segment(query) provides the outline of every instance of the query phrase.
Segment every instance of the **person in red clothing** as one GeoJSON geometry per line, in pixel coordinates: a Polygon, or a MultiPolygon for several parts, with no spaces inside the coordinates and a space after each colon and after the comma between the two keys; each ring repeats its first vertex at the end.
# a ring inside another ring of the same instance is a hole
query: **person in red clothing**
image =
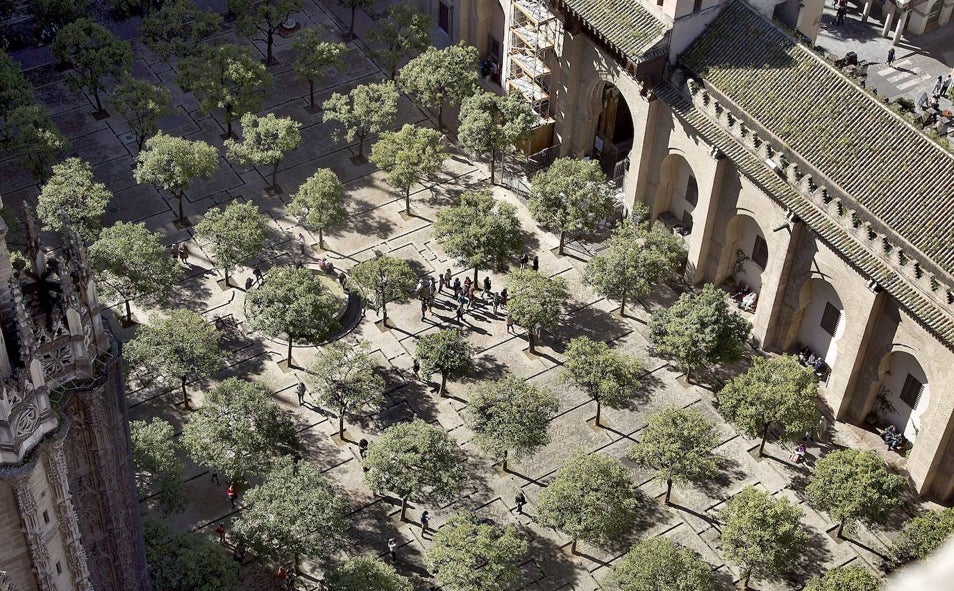
{"type": "Polygon", "coordinates": [[[230,484],[226,492],[233,510],[236,509],[236,502],[238,498],[238,494],[235,488],[234,484],[230,484]]]}
{"type": "Polygon", "coordinates": [[[225,544],[225,528],[223,523],[219,522],[215,530],[219,538],[220,544],[224,546],[225,544]]]}

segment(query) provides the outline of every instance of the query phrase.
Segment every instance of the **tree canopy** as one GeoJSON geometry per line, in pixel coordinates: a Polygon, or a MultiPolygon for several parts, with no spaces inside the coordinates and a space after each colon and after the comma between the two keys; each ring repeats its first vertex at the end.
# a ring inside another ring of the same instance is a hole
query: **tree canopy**
{"type": "Polygon", "coordinates": [[[236,17],[236,30],[245,37],[252,39],[259,34],[266,45],[266,65],[277,63],[273,56],[274,36],[278,29],[292,14],[302,9],[303,0],[228,0],[229,8],[236,17]]]}
{"type": "Polygon", "coordinates": [[[334,228],[342,224],[348,218],[348,212],[344,205],[344,189],[336,174],[331,169],[323,168],[318,170],[300,186],[297,193],[292,196],[292,200],[288,207],[288,212],[299,219],[302,224],[309,230],[318,232],[319,238],[318,246],[323,249],[323,232],[334,228]]]}
{"type": "Polygon", "coordinates": [[[346,413],[357,413],[362,407],[380,405],[384,399],[385,382],[371,354],[369,344],[363,341],[356,345],[342,341],[336,341],[322,348],[308,371],[308,375],[318,388],[315,396],[321,405],[333,407],[338,413],[338,434],[341,439],[344,435],[344,419],[346,413]]]}
{"type": "Polygon", "coordinates": [[[262,166],[271,165],[271,185],[274,192],[279,192],[277,181],[277,171],[282,160],[290,151],[298,147],[301,142],[300,124],[289,117],[277,117],[272,113],[263,116],[247,113],[241,116],[243,140],[239,142],[229,138],[224,141],[228,158],[247,166],[251,165],[262,166]]]}
{"type": "Polygon", "coordinates": [[[348,525],[344,517],[350,507],[341,494],[318,470],[312,463],[284,457],[276,461],[274,468],[267,472],[263,482],[246,493],[244,508],[233,528],[234,535],[247,542],[250,551],[275,564],[293,558],[296,563],[300,555],[317,560],[327,559],[339,549],[344,540],[348,525]]]}
{"type": "Polygon", "coordinates": [[[11,154],[15,155],[20,165],[30,172],[35,181],[42,182],[49,178],[52,164],[69,148],[69,142],[56,127],[48,110],[41,105],[34,104],[15,108],[5,117],[0,146],[11,154]]]}
{"type": "Polygon", "coordinates": [[[555,229],[560,235],[559,254],[563,254],[567,234],[595,230],[599,223],[609,218],[614,206],[613,190],[606,182],[598,161],[586,161],[563,157],[554,161],[552,165],[532,178],[528,206],[531,214],[538,223],[555,229]]]}
{"type": "Polygon", "coordinates": [[[619,561],[615,563],[601,583],[605,591],[718,591],[720,587],[713,573],[712,567],[701,558],[698,553],[667,538],[660,537],[640,541],[629,550],[619,561]]]}
{"type": "Polygon", "coordinates": [[[398,92],[393,82],[361,84],[347,94],[334,93],[322,105],[324,112],[323,118],[324,122],[334,121],[340,123],[345,131],[335,130],[332,136],[335,141],[345,140],[349,142],[359,139],[357,159],[364,159],[364,143],[369,135],[378,133],[392,126],[397,115],[398,92]]]}
{"type": "Polygon", "coordinates": [[[398,75],[398,82],[404,91],[414,95],[422,106],[438,110],[438,127],[443,129],[443,109],[445,105],[460,106],[463,100],[477,91],[478,85],[477,73],[478,51],[475,47],[468,45],[462,41],[458,44],[442,49],[430,46],[402,67],[398,75]]]}
{"type": "Polygon", "coordinates": [[[685,293],[671,307],[659,309],[652,314],[650,325],[650,341],[661,355],[672,358],[680,369],[685,370],[688,381],[691,370],[702,365],[733,362],[741,358],[752,327],[749,322],[729,308],[725,293],[711,284],[706,284],[699,294],[685,293]]]}
{"type": "Polygon", "coordinates": [[[509,296],[507,303],[507,310],[517,324],[527,329],[529,352],[534,353],[538,329],[552,330],[559,323],[563,307],[569,297],[566,281],[560,277],[548,277],[536,271],[527,269],[514,271],[509,274],[507,281],[509,296]]]}
{"type": "Polygon", "coordinates": [[[28,11],[32,18],[34,24],[38,31],[46,30],[52,26],[59,28],[87,14],[89,7],[89,0],[27,0],[28,11]]]}
{"type": "Polygon", "coordinates": [[[158,10],[152,12],[143,19],[140,30],[144,44],[164,61],[169,62],[174,55],[183,58],[196,52],[199,47],[222,28],[223,18],[219,13],[199,9],[193,0],[170,0],[162,3],[158,10]]]}
{"type": "Polygon", "coordinates": [[[425,558],[428,568],[442,587],[452,591],[506,591],[519,577],[519,568],[529,550],[529,544],[515,527],[477,522],[471,513],[458,513],[435,533],[431,545],[427,548],[425,558]]]}
{"type": "Polygon", "coordinates": [[[748,437],[762,437],[758,453],[761,457],[769,429],[775,425],[785,440],[796,440],[814,427],[819,420],[817,378],[811,368],[800,365],[794,356],[784,355],[770,358],[755,358],[752,365],[743,373],[731,379],[717,395],[720,413],[748,437]]]}
{"type": "Polygon", "coordinates": [[[502,266],[504,262],[509,260],[525,249],[525,239],[517,214],[517,209],[514,205],[495,199],[489,190],[468,192],[461,195],[459,205],[443,208],[438,211],[432,229],[435,238],[445,251],[463,267],[474,267],[474,283],[478,278],[478,270],[502,266]]]}
{"type": "Polygon", "coordinates": [[[136,472],[137,493],[141,500],[152,494],[156,494],[156,499],[160,512],[165,514],[181,511],[185,506],[184,486],[185,476],[185,467],[179,455],[179,448],[172,425],[163,420],[155,418],[150,421],[133,421],[129,422],[132,457],[136,472]]]}
{"type": "Polygon", "coordinates": [[[165,248],[158,233],[150,232],[143,223],[136,224],[124,222],[117,223],[101,231],[99,239],[89,247],[88,252],[91,265],[96,272],[97,282],[107,296],[117,296],[124,302],[127,322],[131,320],[130,300],[136,298],[143,304],[162,304],[168,301],[181,276],[181,268],[165,248]]]}
{"type": "Polygon", "coordinates": [[[174,534],[169,526],[161,520],[147,516],[144,520],[144,532],[146,559],[149,565],[149,573],[154,589],[161,589],[165,591],[232,591],[239,587],[238,572],[232,559],[220,544],[206,536],[191,532],[174,534]]]}
{"type": "Polygon", "coordinates": [[[77,90],[84,88],[94,95],[97,112],[103,111],[100,95],[106,77],[117,79],[129,68],[132,62],[132,53],[128,43],[118,38],[105,28],[88,18],[80,18],[63,27],[56,35],[52,47],[53,56],[61,62],[69,63],[74,71],[65,79],[72,89],[77,90]]]}
{"type": "Polygon", "coordinates": [[[932,554],[954,535],[954,509],[948,508],[938,511],[928,511],[906,522],[890,549],[890,566],[897,567],[914,560],[923,560],[932,554]]]}
{"type": "Polygon", "coordinates": [[[457,330],[441,330],[436,332],[425,334],[418,339],[414,355],[420,364],[420,375],[429,378],[435,372],[439,372],[441,376],[439,394],[443,394],[446,388],[446,380],[465,377],[473,368],[473,350],[465,338],[457,330]]]}
{"type": "Polygon", "coordinates": [[[574,550],[578,539],[600,547],[619,542],[628,535],[637,517],[638,504],[635,487],[620,460],[598,453],[588,455],[580,455],[566,461],[558,471],[553,481],[540,492],[537,521],[542,525],[555,528],[572,538],[574,550]]]}
{"type": "Polygon", "coordinates": [[[615,409],[638,394],[644,368],[637,358],[624,355],[604,342],[593,340],[587,337],[578,337],[571,340],[566,350],[566,359],[560,376],[561,382],[573,384],[582,390],[597,403],[596,424],[600,425],[601,410],[603,403],[615,409]]]}
{"type": "Polygon", "coordinates": [[[179,63],[179,84],[192,90],[203,113],[208,113],[215,109],[223,109],[226,126],[226,137],[232,137],[232,121],[245,113],[256,112],[261,108],[264,95],[271,87],[272,79],[259,59],[255,57],[250,48],[231,44],[224,44],[219,46],[201,45],[198,51],[182,58],[179,63]]]}
{"type": "Polygon", "coordinates": [[[389,73],[389,77],[393,80],[396,76],[398,67],[405,59],[413,57],[428,48],[430,44],[430,32],[433,27],[432,19],[409,3],[401,2],[391,6],[384,18],[376,22],[375,27],[368,32],[367,39],[371,45],[371,53],[375,60],[382,66],[382,70],[389,73]]]}
{"type": "Polygon", "coordinates": [[[869,569],[861,566],[844,566],[830,570],[822,576],[814,576],[805,587],[803,591],[880,591],[884,586],[884,581],[869,569]]]}
{"type": "Polygon", "coordinates": [[[467,480],[466,457],[455,440],[448,435],[442,427],[430,425],[418,418],[410,422],[396,424],[386,428],[379,438],[370,444],[364,461],[366,481],[374,491],[392,491],[402,499],[401,521],[403,521],[409,500],[441,503],[450,501],[461,491],[467,480]]]}
{"type": "Polygon", "coordinates": [[[656,477],[666,482],[667,488],[665,503],[669,502],[673,482],[701,482],[714,477],[717,467],[717,459],[710,451],[718,442],[714,423],[706,419],[699,410],[688,408],[668,408],[657,412],[650,416],[640,441],[630,451],[629,456],[635,463],[655,471],[656,477]]]}
{"type": "Polygon", "coordinates": [[[171,192],[178,202],[178,215],[180,226],[185,224],[183,200],[186,191],[195,179],[200,177],[209,178],[218,170],[218,152],[215,147],[201,140],[187,140],[160,132],[146,140],[145,147],[137,156],[137,164],[133,173],[137,183],[147,183],[171,192]]]}
{"type": "Polygon", "coordinates": [[[0,50],[0,116],[6,116],[14,109],[32,104],[34,99],[31,85],[21,71],[19,63],[9,57],[5,51],[0,50]]]}
{"type": "Polygon", "coordinates": [[[783,497],[775,497],[749,485],[729,500],[718,515],[722,525],[722,549],[726,557],[741,567],[744,581],[743,585],[747,585],[750,577],[775,579],[792,569],[798,556],[808,544],[809,538],[800,521],[803,511],[783,497]]]}
{"type": "Polygon", "coordinates": [[[104,184],[95,180],[91,166],[78,158],[74,157],[52,166],[52,174],[40,190],[36,211],[37,216],[45,228],[62,232],[64,214],[71,227],[87,240],[94,238],[99,232],[102,215],[106,212],[106,207],[113,195],[104,184]]]}
{"type": "Polygon", "coordinates": [[[413,586],[409,580],[397,572],[394,567],[378,558],[367,556],[357,556],[330,570],[327,575],[328,585],[336,591],[413,591],[413,586]]]}
{"type": "Polygon", "coordinates": [[[324,77],[330,67],[339,65],[342,55],[347,51],[347,47],[342,43],[326,42],[324,29],[319,26],[305,27],[296,33],[292,42],[292,48],[298,53],[292,64],[292,69],[296,77],[309,83],[310,109],[316,109],[315,94],[315,83],[324,77]]]}
{"type": "Polygon", "coordinates": [[[226,357],[219,347],[220,336],[213,326],[196,313],[185,309],[177,309],[168,315],[140,328],[135,338],[124,346],[124,355],[131,367],[142,367],[152,374],[151,378],[167,386],[180,386],[184,405],[188,407],[186,384],[188,379],[209,377],[221,367],[226,357]]]}
{"type": "Polygon", "coordinates": [[[171,95],[168,89],[153,85],[146,81],[127,75],[113,90],[111,102],[114,108],[125,121],[137,139],[137,148],[141,151],[146,139],[158,132],[158,120],[173,113],[170,102],[171,95]]]}
{"type": "Polygon", "coordinates": [[[902,476],[890,473],[881,457],[873,450],[842,449],[830,452],[817,461],[806,493],[812,506],[827,512],[839,525],[836,535],[840,537],[845,526],[850,526],[859,521],[866,523],[882,523],[889,519],[895,509],[901,505],[906,483],[902,476]]]}
{"type": "Polygon", "coordinates": [[[405,202],[405,213],[410,216],[410,189],[413,184],[421,182],[441,168],[446,157],[446,150],[441,141],[441,135],[437,130],[405,124],[399,131],[382,133],[372,148],[370,161],[387,173],[386,182],[393,187],[404,192],[405,202]]]}
{"type": "Polygon", "coordinates": [[[230,482],[240,482],[266,471],[279,456],[287,454],[296,448],[296,440],[294,426],[272,398],[272,392],[263,384],[233,377],[227,379],[207,393],[203,407],[192,414],[183,431],[182,443],[191,458],[197,463],[218,472],[230,482]]]}
{"type": "Polygon", "coordinates": [[[352,268],[349,275],[349,284],[355,285],[359,292],[365,305],[383,314],[383,324],[387,326],[387,303],[405,301],[416,285],[417,279],[411,268],[406,261],[385,255],[381,255],[359,263],[352,268]]]}
{"type": "Polygon", "coordinates": [[[463,150],[473,157],[490,157],[490,183],[494,183],[496,165],[498,153],[530,138],[533,130],[540,122],[540,118],[533,110],[529,102],[520,93],[511,93],[503,97],[491,92],[480,92],[464,99],[461,106],[458,139],[463,150]]]}
{"type": "Polygon", "coordinates": [[[474,439],[479,448],[496,460],[502,460],[505,470],[509,453],[518,458],[533,454],[550,442],[548,429],[550,421],[559,409],[558,398],[548,389],[534,386],[520,378],[509,375],[500,380],[479,382],[472,390],[466,413],[468,422],[475,435],[474,439]]]}
{"type": "Polygon", "coordinates": [[[679,263],[685,259],[687,252],[685,243],[671,232],[664,230],[658,224],[651,229],[647,225],[626,221],[615,229],[612,236],[603,244],[607,246],[588,262],[584,275],[584,282],[594,288],[601,296],[620,299],[620,316],[625,315],[625,307],[628,298],[635,300],[646,297],[656,285],[672,277],[679,263]]]}
{"type": "Polygon", "coordinates": [[[195,226],[195,234],[198,239],[207,243],[218,267],[223,270],[227,286],[230,272],[236,265],[247,264],[260,254],[268,237],[266,220],[252,202],[232,202],[225,209],[213,208],[206,212],[205,217],[195,226]]]}

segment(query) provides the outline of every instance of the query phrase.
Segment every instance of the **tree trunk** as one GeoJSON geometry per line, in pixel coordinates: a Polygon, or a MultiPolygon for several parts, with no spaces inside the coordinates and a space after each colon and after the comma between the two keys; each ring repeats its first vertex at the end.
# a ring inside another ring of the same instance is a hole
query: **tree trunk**
{"type": "Polygon", "coordinates": [[[751,569],[747,569],[744,573],[743,582],[743,590],[748,588],[751,576],[751,569]]]}
{"type": "Polygon", "coordinates": [[[138,134],[137,137],[137,150],[142,151],[146,138],[146,134],[138,134]]]}
{"type": "Polygon", "coordinates": [[[564,253],[565,240],[566,232],[561,230],[560,235],[560,240],[558,252],[559,255],[563,255],[564,253]]]}
{"type": "Polygon", "coordinates": [[[232,137],[232,116],[227,109],[225,116],[227,128],[227,137],[230,138],[232,137]]]}
{"type": "Polygon", "coordinates": [[[502,468],[504,472],[508,472],[508,450],[504,450],[503,454],[502,463],[502,468]]]}
{"type": "Polygon", "coordinates": [[[444,395],[446,388],[446,376],[444,372],[442,370],[441,375],[441,381],[439,391],[439,395],[442,396],[444,395]]]}
{"type": "Polygon", "coordinates": [[[316,108],[314,88],[314,80],[309,78],[309,87],[310,105],[311,109],[315,110],[316,108]]]}
{"type": "Polygon", "coordinates": [[[339,408],[338,425],[338,438],[344,440],[344,407],[339,408]]]}
{"type": "Polygon", "coordinates": [[[527,329],[528,341],[528,349],[531,354],[535,353],[534,342],[534,335],[532,329],[527,329]]]}
{"type": "Polygon", "coordinates": [[[224,274],[225,287],[230,287],[230,279],[229,268],[227,265],[223,267],[224,274]]]}
{"type": "Polygon", "coordinates": [[[408,497],[404,496],[406,497],[402,497],[401,513],[400,517],[400,521],[403,522],[405,519],[406,512],[408,501],[408,497]]]}
{"type": "Polygon", "coordinates": [[[845,527],[845,522],[843,519],[841,522],[840,520],[836,533],[836,538],[841,539],[843,539],[842,535],[844,527],[845,527]]]}
{"type": "Polygon", "coordinates": [[[275,63],[273,55],[274,32],[270,30],[266,34],[266,43],[267,47],[266,66],[269,66],[275,63]]]}
{"type": "Polygon", "coordinates": [[[668,505],[670,504],[670,500],[673,483],[672,479],[667,479],[666,481],[667,487],[665,499],[665,504],[668,505]]]}
{"type": "Polygon", "coordinates": [[[272,188],[276,193],[278,192],[277,177],[277,171],[281,160],[274,162],[271,177],[272,188]]]}
{"type": "Polygon", "coordinates": [[[479,267],[475,266],[474,271],[474,277],[473,279],[474,285],[477,285],[478,279],[478,268],[479,267]]]}
{"type": "Polygon", "coordinates": [[[601,426],[601,401],[599,398],[595,398],[596,406],[597,404],[595,423],[597,427],[601,426]]]}
{"type": "Polygon", "coordinates": [[[323,248],[323,233],[322,228],[319,227],[318,230],[319,236],[319,240],[318,244],[319,248],[323,248]]]}
{"type": "Polygon", "coordinates": [[[687,385],[692,383],[691,380],[691,374],[692,366],[688,367],[686,373],[686,377],[687,385]]]}
{"type": "Polygon", "coordinates": [[[382,298],[382,304],[383,326],[387,327],[388,316],[387,313],[386,303],[384,303],[382,298]]]}
{"type": "Polygon", "coordinates": [[[102,106],[98,88],[99,87],[94,85],[91,89],[93,92],[96,106],[97,110],[97,113],[101,113],[104,110],[102,106]]]}
{"type": "Polygon", "coordinates": [[[572,541],[571,546],[571,554],[575,555],[576,554],[577,544],[577,540],[575,537],[572,541]]]}
{"type": "Polygon", "coordinates": [[[287,351],[287,363],[289,368],[293,367],[292,366],[292,349],[293,343],[290,334],[288,338],[287,351]]]}
{"type": "Polygon", "coordinates": [[[769,427],[769,423],[766,423],[763,427],[761,441],[758,454],[758,457],[763,457],[763,453],[769,427]]]}
{"type": "Polygon", "coordinates": [[[408,186],[405,190],[405,214],[409,216],[411,215],[410,212],[410,186],[408,186]]]}
{"type": "Polygon", "coordinates": [[[183,205],[184,191],[180,191],[176,193],[176,197],[178,202],[178,209],[179,221],[180,225],[185,226],[185,219],[183,205]]]}
{"type": "Polygon", "coordinates": [[[442,114],[443,116],[443,110],[444,106],[442,101],[438,108],[438,130],[443,131],[444,129],[442,114]]]}
{"type": "MultiPolygon", "coordinates": [[[[354,32],[354,28],[356,12],[356,6],[353,5],[351,8],[351,17],[348,34],[348,39],[350,40],[355,38],[354,32]]],[[[402,517],[403,520],[403,514],[402,517]]]]}
{"type": "Polygon", "coordinates": [[[127,324],[131,322],[131,313],[130,300],[125,298],[126,322],[127,324]]]}
{"type": "Polygon", "coordinates": [[[180,383],[184,406],[187,410],[189,407],[189,401],[187,392],[186,387],[186,376],[182,376],[180,379],[180,383]]]}
{"type": "Polygon", "coordinates": [[[357,159],[364,159],[364,152],[363,150],[366,134],[359,134],[359,151],[357,155],[357,159]]]}
{"type": "Polygon", "coordinates": [[[625,311],[626,299],[627,293],[625,288],[623,288],[621,295],[620,315],[621,317],[625,317],[625,311]]]}
{"type": "Polygon", "coordinates": [[[494,185],[495,175],[496,153],[497,153],[495,145],[492,149],[490,165],[490,181],[491,185],[494,185]]]}

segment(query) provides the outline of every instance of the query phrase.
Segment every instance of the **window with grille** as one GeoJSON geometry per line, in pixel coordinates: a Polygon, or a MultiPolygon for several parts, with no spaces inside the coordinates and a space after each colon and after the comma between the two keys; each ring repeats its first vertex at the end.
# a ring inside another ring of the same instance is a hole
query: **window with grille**
{"type": "Polygon", "coordinates": [[[834,336],[838,326],[841,316],[841,311],[830,303],[826,303],[826,307],[822,316],[820,327],[826,332],[832,336],[834,336]]]}
{"type": "Polygon", "coordinates": [[[764,239],[760,236],[756,236],[751,257],[752,261],[761,268],[765,270],[767,263],[767,258],[768,254],[767,249],[767,245],[764,239]]]}
{"type": "Polygon", "coordinates": [[[916,408],[923,391],[923,384],[916,378],[909,374],[906,379],[900,395],[901,400],[912,409],[916,408]]]}

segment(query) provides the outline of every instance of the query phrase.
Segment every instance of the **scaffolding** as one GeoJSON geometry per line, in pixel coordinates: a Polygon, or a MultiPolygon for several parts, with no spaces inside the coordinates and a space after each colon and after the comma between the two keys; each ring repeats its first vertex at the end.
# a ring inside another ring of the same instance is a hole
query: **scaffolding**
{"type": "Polygon", "coordinates": [[[510,44],[505,72],[508,91],[521,93],[530,103],[540,118],[540,128],[552,123],[550,99],[550,67],[546,64],[552,58],[554,43],[559,32],[559,22],[546,6],[536,0],[514,0],[511,5],[512,9],[510,25],[510,44]]]}

